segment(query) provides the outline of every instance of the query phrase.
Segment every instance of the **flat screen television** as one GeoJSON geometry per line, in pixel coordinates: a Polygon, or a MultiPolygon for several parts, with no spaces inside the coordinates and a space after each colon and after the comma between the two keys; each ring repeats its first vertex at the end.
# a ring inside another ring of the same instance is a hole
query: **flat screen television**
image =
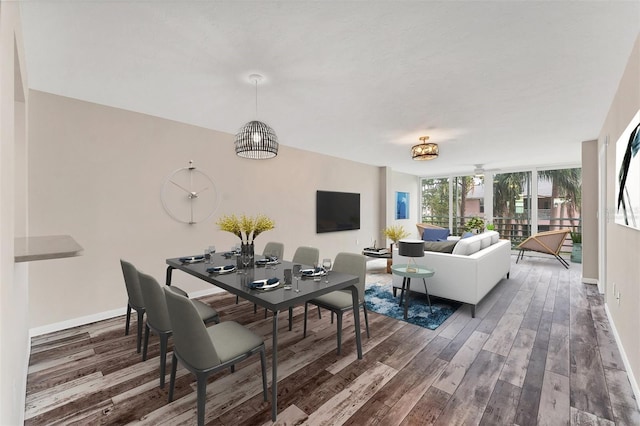
{"type": "Polygon", "coordinates": [[[360,229],[360,193],[354,193],[323,191],[318,190],[316,198],[316,215],[317,233],[321,233],[352,230],[360,229]]]}

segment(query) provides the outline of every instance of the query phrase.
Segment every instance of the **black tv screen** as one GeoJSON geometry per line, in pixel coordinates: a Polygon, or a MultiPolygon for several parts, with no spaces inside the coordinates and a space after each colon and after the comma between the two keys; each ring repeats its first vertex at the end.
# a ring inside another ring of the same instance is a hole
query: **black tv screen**
{"type": "Polygon", "coordinates": [[[360,229],[360,193],[352,193],[325,191],[318,190],[316,200],[316,213],[317,233],[333,232],[360,229]]]}

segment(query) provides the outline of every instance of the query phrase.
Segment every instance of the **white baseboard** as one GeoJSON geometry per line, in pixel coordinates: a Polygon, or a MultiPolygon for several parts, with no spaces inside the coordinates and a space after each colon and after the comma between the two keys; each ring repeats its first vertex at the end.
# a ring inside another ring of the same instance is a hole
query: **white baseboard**
{"type": "Polygon", "coordinates": [[[583,277],[581,281],[582,282],[586,284],[593,284],[597,285],[598,283],[598,279],[592,278],[585,278],[583,277]]]}
{"type": "Polygon", "coordinates": [[[45,334],[79,326],[103,320],[109,319],[126,314],[126,307],[121,308],[81,317],[71,319],[43,326],[32,328],[29,331],[29,338],[45,334]]]}
{"type": "MultiPolygon", "coordinates": [[[[116,309],[99,313],[55,323],[29,329],[29,342],[32,337],[58,331],[112,318],[126,314],[126,307],[116,309]]],[[[223,289],[216,287],[212,287],[212,288],[189,293],[189,298],[196,298],[210,295],[225,291],[223,289]]]]}
{"type": "Polygon", "coordinates": [[[209,289],[201,290],[188,293],[189,297],[192,298],[197,298],[201,297],[206,296],[226,291],[224,289],[217,287],[213,287],[213,285],[211,289],[209,289]]]}
{"type": "Polygon", "coordinates": [[[638,408],[640,409],[640,388],[631,368],[631,366],[623,347],[618,333],[609,310],[607,302],[605,305],[605,310],[619,350],[627,373],[628,378],[632,388],[638,408]]]}

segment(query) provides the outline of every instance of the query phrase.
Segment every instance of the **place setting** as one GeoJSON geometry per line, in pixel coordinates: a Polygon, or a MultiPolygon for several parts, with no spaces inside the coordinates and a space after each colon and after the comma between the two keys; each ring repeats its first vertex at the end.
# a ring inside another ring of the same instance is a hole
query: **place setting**
{"type": "Polygon", "coordinates": [[[203,255],[198,255],[196,256],[190,256],[179,258],[179,261],[183,263],[184,264],[191,264],[203,262],[205,261],[205,256],[203,255]]]}
{"type": "Polygon", "coordinates": [[[230,264],[229,265],[217,266],[210,267],[206,269],[206,272],[220,275],[235,272],[237,269],[236,265],[230,264]]]}

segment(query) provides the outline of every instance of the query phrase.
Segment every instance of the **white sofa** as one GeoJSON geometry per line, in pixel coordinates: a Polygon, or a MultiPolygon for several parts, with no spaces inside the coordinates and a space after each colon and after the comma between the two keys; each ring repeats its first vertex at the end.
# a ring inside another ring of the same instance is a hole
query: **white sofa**
{"type": "MultiPolygon", "coordinates": [[[[472,305],[472,316],[475,317],[475,307],[492,288],[504,277],[509,278],[511,259],[511,243],[507,240],[500,240],[497,232],[490,231],[459,240],[455,245],[452,253],[425,251],[425,257],[412,258],[416,263],[435,271],[434,277],[427,278],[427,288],[430,295],[466,303],[472,305]]],[[[408,264],[410,258],[398,255],[398,250],[394,248],[393,259],[393,265],[408,264]]],[[[424,293],[424,287],[421,279],[411,279],[411,291],[424,293]]],[[[394,295],[396,290],[402,288],[402,277],[394,274],[393,279],[394,295]]]]}

